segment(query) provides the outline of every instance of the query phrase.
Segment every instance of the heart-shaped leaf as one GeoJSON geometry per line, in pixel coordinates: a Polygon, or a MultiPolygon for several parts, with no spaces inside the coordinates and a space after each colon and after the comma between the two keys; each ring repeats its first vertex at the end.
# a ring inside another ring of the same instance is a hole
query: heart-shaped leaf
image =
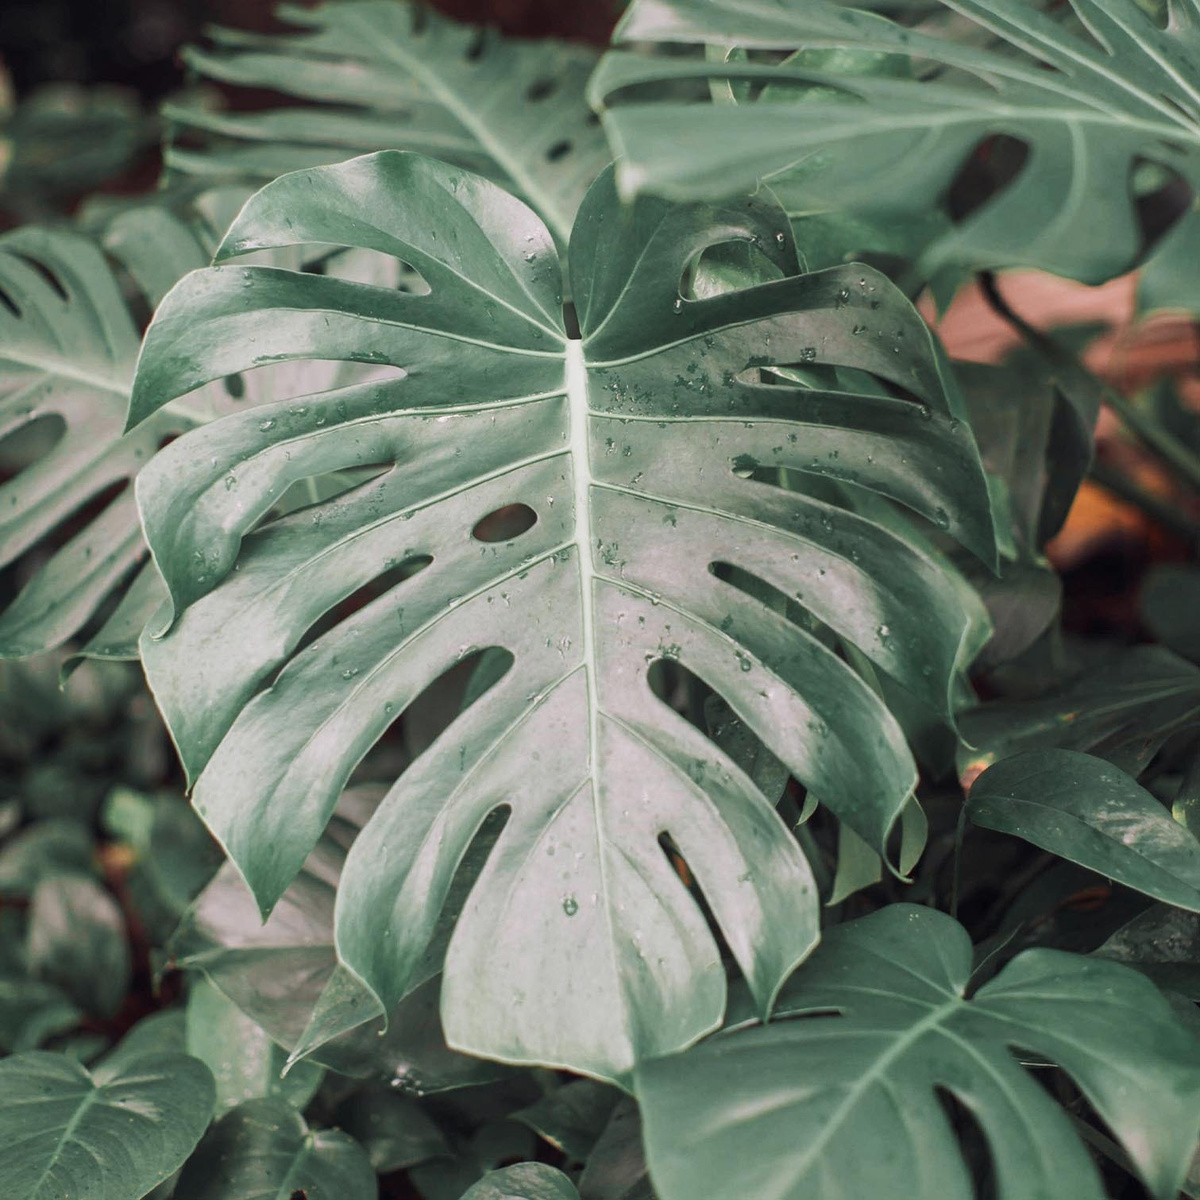
{"type": "Polygon", "coordinates": [[[543,1163],[521,1163],[494,1172],[490,1172],[463,1194],[462,1200],[579,1200],[579,1193],[565,1174],[543,1163]]]}
{"type": "Polygon", "coordinates": [[[147,533],[172,598],[174,626],[142,641],[149,678],[196,786],[194,802],[268,911],[305,860],[356,762],[428,685],[472,654],[495,648],[512,662],[400,779],[350,853],[337,904],[337,943],[346,991],[328,997],[308,1045],[365,1015],[346,1001],[358,979],[389,1009],[407,988],[459,863],[488,814],[505,807],[511,816],[450,940],[441,1009],[451,1045],[511,1061],[559,1063],[612,1079],[648,1053],[680,1047],[720,1022],[726,989],[716,942],[658,842],[665,831],[688,863],[763,1009],[818,934],[808,862],[768,801],[728,756],[653,694],[653,664],[676,664],[719,694],[779,760],[868,842],[880,850],[917,777],[900,728],[871,686],[788,612],[799,605],[932,710],[950,718],[959,673],[978,646],[983,620],[975,597],[938,554],[854,509],[860,488],[900,501],[990,558],[991,512],[975,446],[942,385],[928,331],[905,298],[878,274],[857,265],[693,300],[678,291],[689,265],[712,245],[750,240],[782,268],[797,268],[785,219],[768,194],[720,208],[646,202],[626,213],[607,173],[583,203],[570,251],[582,340],[566,337],[554,243],[532,211],[485,180],[411,154],[386,153],[287,176],[259,192],[232,229],[220,257],[296,243],[354,244],[402,259],[431,289],[421,296],[251,265],[194,273],[161,306],[145,342],[132,419],[199,385],[262,361],[315,358],[392,364],[395,377],[261,407],[168,447],[138,482],[147,533]],[[372,463],[379,474],[356,489],[255,530],[275,499],[295,478],[372,463]],[[392,587],[300,649],[307,630],[380,576],[392,587]],[[780,468],[847,485],[842,505],[778,485],[780,468]],[[496,539],[487,522],[519,504],[525,532],[496,539]],[[771,379],[771,368],[817,367],[818,387],[771,379]]]}
{"type": "Polygon", "coordinates": [[[196,1059],[181,1054],[147,1054],[101,1066],[91,1073],[65,1056],[36,1051],[0,1060],[0,1192],[24,1200],[59,1200],[63,1197],[86,1197],[90,1200],[124,1200],[143,1196],[180,1166],[204,1133],[212,1114],[213,1084],[207,1069],[196,1059]]]}
{"type": "Polygon", "coordinates": [[[1049,1196],[1064,1200],[1103,1200],[1100,1177],[1066,1113],[1018,1063],[1014,1053],[1034,1051],[1065,1068],[1121,1143],[1154,1196],[1169,1200],[1179,1188],[1200,1131],[1200,1043],[1148,980],[1119,964],[1040,948],[1019,954],[996,978],[967,998],[972,949],[965,931],[948,917],[928,908],[894,904],[868,917],[836,927],[785,988],[772,1024],[721,1034],[686,1053],[647,1064],[636,1072],[652,1178],[665,1200],[739,1200],[750,1195],[759,1200],[859,1200],[893,1191],[899,1178],[911,1195],[964,1200],[976,1194],[956,1136],[937,1096],[945,1091],[963,1104],[986,1138],[999,1200],[1049,1196]]]}

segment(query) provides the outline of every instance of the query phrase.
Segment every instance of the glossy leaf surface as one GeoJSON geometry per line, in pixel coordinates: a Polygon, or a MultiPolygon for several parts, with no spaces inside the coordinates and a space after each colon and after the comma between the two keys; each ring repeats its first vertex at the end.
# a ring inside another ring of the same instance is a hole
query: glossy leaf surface
{"type": "Polygon", "coordinates": [[[185,1055],[147,1054],[89,1072],[63,1055],[33,1052],[0,1060],[0,1189],[5,1195],[30,1200],[124,1200],[143,1196],[182,1165],[206,1128],[212,1113],[213,1083],[206,1069],[196,1060],[185,1055]]]}
{"type": "Polygon", "coordinates": [[[1117,964],[1051,950],[1028,950],[967,999],[972,947],[963,928],[934,910],[895,903],[874,915],[834,928],[788,984],[772,1024],[721,1034],[684,1054],[644,1065],[637,1073],[652,1178],[665,1200],[801,1199],[854,1200],[888,1192],[901,1177],[911,1194],[965,1200],[976,1192],[937,1092],[944,1088],[968,1108],[987,1140],[1000,1200],[1053,1196],[1066,1200],[1102,1200],[1101,1179],[1067,1115],[1015,1059],[1017,1050],[1041,1054],[1065,1068],[1120,1141],[1155,1197],[1173,1198],[1187,1168],[1200,1124],[1200,1043],[1146,978],[1117,964]]]}
{"type": "Polygon", "coordinates": [[[983,773],[971,788],[966,811],[975,824],[1023,838],[1048,851],[1173,905],[1200,913],[1200,841],[1171,816],[1165,806],[1128,775],[1098,757],[1065,750],[1032,751],[1004,759],[983,773]]]}
{"type": "MultiPolygon", "coordinates": [[[[229,419],[168,447],[139,481],[139,503],[176,617],[166,636],[142,640],[149,678],[196,786],[194,802],[268,911],[304,862],[355,763],[429,683],[471,655],[494,646],[514,661],[402,777],[351,851],[337,906],[337,944],[347,988],[356,977],[389,1009],[406,989],[460,860],[489,812],[506,807],[510,818],[457,924],[447,955],[442,1011],[451,1045],[512,1061],[559,1063],[611,1079],[645,1055],[682,1046],[720,1022],[725,986],[715,943],[657,840],[665,830],[689,863],[762,1007],[816,939],[809,867],[769,802],[725,754],[653,695],[647,679],[655,661],[677,662],[719,693],[766,747],[867,841],[880,849],[916,778],[900,729],[873,689],[816,638],[760,599],[764,591],[798,602],[934,711],[950,715],[955,684],[984,627],[976,600],[940,557],[859,513],[769,482],[781,466],[874,490],[909,506],[990,559],[990,510],[974,443],[943,388],[926,329],[905,299],[869,268],[841,268],[691,301],[677,287],[690,262],[711,244],[753,240],[784,269],[797,266],[785,219],[768,195],[718,208],[645,202],[627,215],[606,175],[584,201],[570,253],[583,342],[565,337],[553,240],[531,211],[483,179],[414,155],[383,154],[285,177],[261,191],[231,230],[221,256],[307,242],[366,247],[408,262],[431,288],[422,296],[260,267],[228,265],[190,276],[159,309],[140,362],[133,420],[199,385],[262,360],[337,359],[393,365],[393,378],[289,400],[229,419]],[[256,528],[276,497],[296,478],[372,463],[379,475],[330,501],[256,528]],[[300,649],[306,630],[359,589],[401,566],[410,576],[300,649]],[[813,389],[763,381],[764,370],[819,362],[829,381],[813,389]],[[494,542],[482,519],[517,504],[535,518],[524,533],[494,542]]],[[[357,1013],[331,994],[312,1033],[314,1042],[357,1013]]]]}
{"type": "MultiPolygon", "coordinates": [[[[977,208],[932,243],[924,258],[929,270],[953,261],[976,265],[1031,265],[1097,283],[1134,266],[1145,245],[1135,206],[1139,188],[1134,172],[1146,161],[1195,188],[1200,184],[1200,13],[1190,0],[1171,5],[1165,28],[1133,0],[1073,0],[1066,16],[1023,0],[942,0],[943,14],[966,18],[929,30],[825,0],[635,0],[617,30],[618,42],[706,43],[715,51],[705,59],[618,53],[606,57],[592,85],[595,102],[610,105],[606,118],[628,190],[652,189],[675,197],[724,196],[766,178],[793,212],[851,212],[877,222],[935,211],[979,144],[1003,134],[1026,147],[1018,170],[977,208]],[[731,102],[703,104],[645,98],[645,85],[689,79],[732,81],[731,102]],[[778,63],[749,62],[732,49],[782,52],[778,63]],[[879,72],[878,59],[907,62],[911,56],[918,70],[879,72]],[[737,94],[743,84],[755,84],[753,98],[737,94]],[[618,94],[637,85],[636,97],[618,94]]],[[[1158,254],[1168,270],[1195,240],[1195,216],[1189,209],[1167,235],[1158,254]]],[[[1181,290],[1176,279],[1156,290],[1178,304],[1181,290]]]]}

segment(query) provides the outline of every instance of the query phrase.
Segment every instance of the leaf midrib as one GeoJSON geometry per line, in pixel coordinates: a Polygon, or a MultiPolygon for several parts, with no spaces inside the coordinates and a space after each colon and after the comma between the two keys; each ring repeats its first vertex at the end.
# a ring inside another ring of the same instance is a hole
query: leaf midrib
{"type": "Polygon", "coordinates": [[[446,86],[436,70],[431,70],[422,58],[405,53],[403,45],[388,40],[379,45],[378,36],[372,33],[370,24],[348,9],[342,16],[347,24],[356,28],[367,44],[378,44],[382,55],[423,82],[438,99],[476,138],[481,146],[508,175],[522,193],[532,200],[562,246],[566,246],[571,230],[572,220],[559,210],[554,198],[546,194],[518,157],[509,152],[503,142],[495,137],[480,114],[489,110],[485,104],[474,108],[462,102],[456,92],[446,86]]]}

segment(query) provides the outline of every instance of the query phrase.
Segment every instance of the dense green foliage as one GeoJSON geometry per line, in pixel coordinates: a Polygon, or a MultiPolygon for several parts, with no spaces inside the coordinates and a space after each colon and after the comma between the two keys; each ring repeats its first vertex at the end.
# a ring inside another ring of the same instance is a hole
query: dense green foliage
{"type": "MultiPolygon", "coordinates": [[[[19,1200],[367,1200],[865,1200],[889,1189],[935,1200],[1200,1196],[1200,649],[1196,620],[1200,430],[1171,394],[1117,397],[1079,365],[1076,336],[1035,331],[1005,309],[1022,347],[993,366],[953,362],[913,303],[926,292],[943,305],[976,273],[1022,265],[1098,283],[1140,264],[1143,306],[1200,311],[1190,260],[1200,173],[1200,7],[1119,0],[888,0],[633,0],[608,51],[507,40],[401,0],[343,0],[280,10],[294,31],[269,37],[218,29],[185,59],[209,83],[271,90],[285,99],[244,113],[197,91],[165,107],[164,185],[150,198],[89,202],[70,222],[52,215],[0,235],[0,657],[0,1141],[0,1191],[19,1200]],[[1163,517],[1184,551],[1147,578],[1141,642],[1068,633],[1061,581],[1045,555],[1089,469],[1100,405],[1108,404],[1189,503],[1163,517]]],[[[19,109],[8,124],[17,149],[40,125],[19,109]]]]}

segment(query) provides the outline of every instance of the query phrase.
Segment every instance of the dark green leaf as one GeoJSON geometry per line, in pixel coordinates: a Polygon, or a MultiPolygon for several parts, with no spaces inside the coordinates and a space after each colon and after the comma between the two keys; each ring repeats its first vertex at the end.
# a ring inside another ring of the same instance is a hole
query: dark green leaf
{"type": "Polygon", "coordinates": [[[594,1080],[577,1079],[557,1087],[534,1104],[512,1115],[512,1119],[526,1124],[554,1147],[564,1153],[569,1160],[582,1161],[588,1158],[622,1095],[617,1089],[594,1080]]]}
{"type": "Polygon", "coordinates": [[[1200,1000],[1200,916],[1159,903],[1152,906],[1116,931],[1095,951],[1097,955],[1134,966],[1163,987],[1178,992],[1194,1001],[1200,1000]]]}
{"type": "Polygon", "coordinates": [[[336,1109],[336,1125],[360,1142],[369,1155],[373,1169],[380,1174],[390,1173],[450,1153],[445,1137],[415,1099],[378,1085],[369,1085],[356,1091],[336,1109]]]}
{"type": "Polygon", "coordinates": [[[1013,835],[1167,903],[1200,912],[1200,841],[1173,818],[1160,802],[1133,779],[1102,759],[1067,750],[1031,751],[1005,759],[985,771],[971,787],[967,807],[972,823],[1013,835]]]}
{"type": "Polygon", "coordinates": [[[63,1200],[64,1196],[99,1200],[125,1200],[143,1196],[178,1168],[199,1140],[212,1114],[213,1087],[208,1071],[196,1060],[184,1055],[145,1055],[90,1072],[64,1056],[37,1051],[0,1060],[0,1192],[17,1200],[63,1200]]]}
{"type": "Polygon", "coordinates": [[[1116,963],[1049,950],[1027,950],[968,1000],[971,945],[961,926],[934,910],[895,903],[870,917],[836,927],[788,984],[771,1024],[722,1034],[684,1054],[647,1064],[636,1073],[651,1172],[664,1200],[783,1200],[855,1198],[892,1193],[901,1179],[908,1195],[964,1200],[976,1194],[959,1145],[936,1095],[947,1090],[968,1108],[987,1140],[1000,1200],[1053,1196],[1060,1200],[1102,1200],[1100,1177],[1066,1114],[1018,1064],[1012,1051],[1040,1054],[1065,1068],[1126,1150],[1154,1197],[1169,1200],[1180,1186],[1200,1128],[1200,1044],[1149,981],[1116,963]]]}
{"type": "Polygon", "coordinates": [[[175,1200],[230,1200],[243,1197],[267,1200],[291,1200],[298,1191],[308,1200],[375,1200],[378,1188],[371,1164],[364,1149],[346,1134],[333,1130],[310,1130],[300,1114],[282,1099],[260,1099],[247,1102],[225,1114],[207,1134],[185,1166],[175,1192],[175,1200]]]}

